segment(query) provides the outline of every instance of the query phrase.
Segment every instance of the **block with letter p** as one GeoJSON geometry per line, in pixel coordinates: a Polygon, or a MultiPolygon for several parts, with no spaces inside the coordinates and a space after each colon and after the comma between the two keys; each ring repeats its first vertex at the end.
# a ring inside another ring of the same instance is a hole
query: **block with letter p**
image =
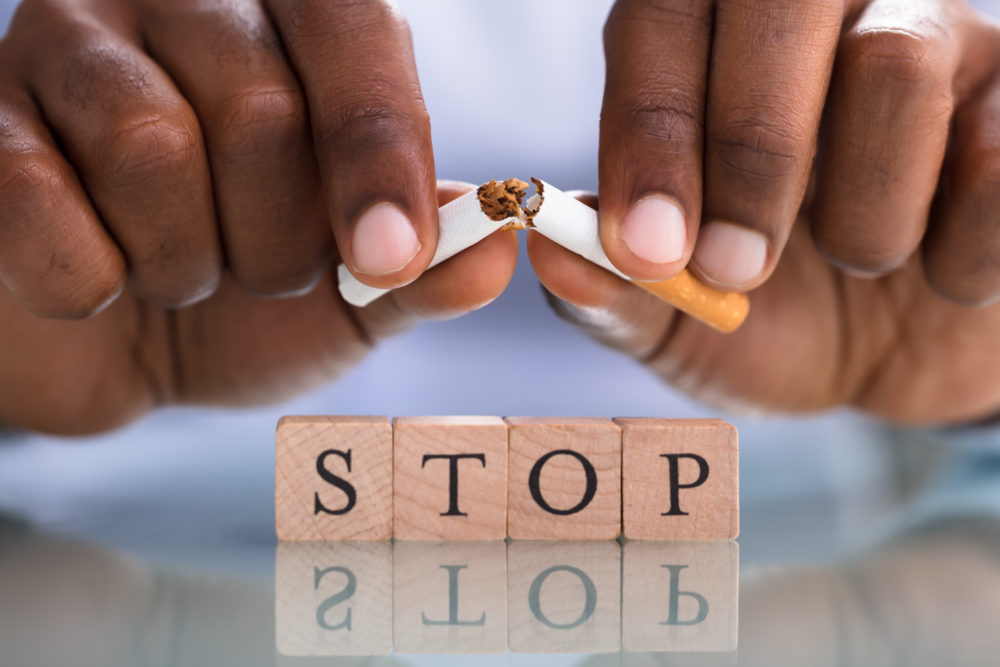
{"type": "Polygon", "coordinates": [[[276,526],[278,538],[283,541],[344,541],[387,540],[392,537],[393,503],[393,446],[391,425],[388,417],[303,416],[282,418],[277,426],[276,448],[276,526]]]}
{"type": "Polygon", "coordinates": [[[614,421],[622,428],[623,531],[625,538],[643,540],[716,540],[735,539],[739,532],[738,436],[734,426],[717,419],[681,419],[619,418],[614,421]]]}

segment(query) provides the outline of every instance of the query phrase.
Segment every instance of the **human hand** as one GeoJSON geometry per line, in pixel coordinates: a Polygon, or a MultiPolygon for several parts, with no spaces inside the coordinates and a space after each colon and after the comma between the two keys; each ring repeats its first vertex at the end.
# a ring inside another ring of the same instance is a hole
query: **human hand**
{"type": "Polygon", "coordinates": [[[388,2],[249,0],[24,0],[0,46],[0,424],[63,433],[104,430],[166,402],[246,403],[273,400],[332,378],[362,356],[372,342],[423,317],[447,317],[483,305],[503,290],[513,270],[517,245],[509,233],[496,237],[362,313],[340,300],[328,267],[342,261],[363,281],[379,288],[407,285],[423,273],[437,246],[437,208],[466,187],[435,182],[428,120],[416,75],[408,27],[388,2]]]}
{"type": "Polygon", "coordinates": [[[613,9],[605,31],[608,72],[601,128],[600,177],[601,236],[607,255],[624,273],[642,281],[664,279],[687,265],[704,281],[724,289],[753,290],[750,318],[736,334],[721,336],[533,234],[528,244],[533,265],[560,313],[604,342],[636,356],[677,386],[719,404],[767,410],[810,411],[847,403],[900,422],[965,422],[1000,410],[1000,356],[993,353],[1000,330],[1000,307],[979,307],[1000,298],[1000,238],[991,227],[998,204],[1000,82],[995,77],[1000,31],[961,2],[949,0],[766,1],[762,2],[621,0],[613,9]]]}
{"type": "MultiPolygon", "coordinates": [[[[64,434],[86,434],[110,429],[165,404],[247,405],[278,401],[331,380],[359,361],[377,341],[403,331],[421,320],[453,317],[485,304],[503,292],[513,273],[518,248],[514,232],[498,231],[477,245],[361,310],[343,303],[337,290],[335,271],[327,271],[315,288],[303,296],[281,299],[259,299],[227,275],[210,299],[178,311],[152,306],[127,291],[102,313],[87,319],[72,321],[38,317],[25,310],[7,290],[0,291],[0,423],[17,428],[64,434]]],[[[441,182],[439,196],[441,205],[466,192],[471,186],[441,182]]]]}

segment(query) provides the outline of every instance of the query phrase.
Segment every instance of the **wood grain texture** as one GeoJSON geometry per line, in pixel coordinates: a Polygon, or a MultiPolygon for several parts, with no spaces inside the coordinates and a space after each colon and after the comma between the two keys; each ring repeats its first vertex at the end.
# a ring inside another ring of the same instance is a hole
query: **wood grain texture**
{"type": "Polygon", "coordinates": [[[387,417],[299,416],[283,418],[278,424],[276,438],[276,527],[278,538],[284,541],[361,540],[386,540],[392,538],[392,428],[387,417]],[[333,477],[343,480],[341,488],[330,482],[333,477]],[[353,504],[347,488],[355,493],[353,504]]]}
{"type": "Polygon", "coordinates": [[[735,541],[707,541],[702,542],[627,542],[623,549],[623,650],[638,652],[734,652],[738,648],[739,548],[735,541]]]}
{"type": "Polygon", "coordinates": [[[739,534],[739,463],[737,430],[719,419],[666,419],[620,418],[614,421],[622,428],[623,531],[626,538],[641,540],[734,540],[739,534]]]}
{"type": "Polygon", "coordinates": [[[276,556],[275,585],[275,640],[278,653],[288,656],[368,656],[389,654],[392,649],[392,546],[389,542],[286,543],[278,544],[276,556]]]}
{"type": "Polygon", "coordinates": [[[394,558],[394,645],[397,653],[505,653],[507,644],[506,571],[506,546],[503,542],[486,541],[482,542],[396,542],[394,558]]]}
{"type": "Polygon", "coordinates": [[[514,542],[508,546],[508,641],[511,652],[544,653],[614,653],[621,648],[621,552],[617,542],[514,542]]]}
{"type": "Polygon", "coordinates": [[[508,534],[512,539],[555,540],[590,540],[615,539],[621,532],[621,433],[619,427],[609,419],[587,418],[562,419],[514,417],[506,419],[509,429],[508,534]]]}
{"type": "Polygon", "coordinates": [[[508,434],[506,425],[500,417],[401,417],[393,420],[394,444],[394,537],[398,540],[502,540],[506,537],[507,509],[507,458],[508,434]]]}

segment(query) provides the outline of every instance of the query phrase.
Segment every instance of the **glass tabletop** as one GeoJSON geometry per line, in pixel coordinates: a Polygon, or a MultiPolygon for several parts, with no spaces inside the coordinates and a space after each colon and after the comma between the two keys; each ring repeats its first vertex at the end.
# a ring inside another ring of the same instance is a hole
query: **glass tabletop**
{"type": "Polygon", "coordinates": [[[744,430],[742,533],[738,542],[492,542],[276,543],[273,524],[273,477],[257,448],[239,460],[241,428],[259,433],[258,417],[206,416],[169,428],[175,414],[90,444],[41,440],[0,449],[5,518],[0,529],[0,663],[15,665],[306,665],[315,664],[716,665],[991,665],[1000,645],[994,626],[1000,608],[1000,484],[1000,469],[990,447],[964,435],[898,433],[882,428],[869,443],[862,440],[873,425],[770,422],[766,430],[748,422],[744,430]],[[105,461],[109,483],[73,478],[87,458],[105,461]],[[136,448],[137,432],[177,442],[171,453],[149,441],[136,448]],[[796,462],[794,441],[812,438],[810,456],[796,462]],[[129,476],[132,455],[143,461],[143,476],[129,476]],[[806,460],[824,461],[811,471],[806,460]]]}

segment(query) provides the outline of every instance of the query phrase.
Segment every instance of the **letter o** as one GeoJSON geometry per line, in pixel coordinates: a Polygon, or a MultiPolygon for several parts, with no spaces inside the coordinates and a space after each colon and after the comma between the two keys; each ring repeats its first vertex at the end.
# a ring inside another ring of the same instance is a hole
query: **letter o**
{"type": "Polygon", "coordinates": [[[538,575],[531,584],[529,591],[529,605],[534,616],[545,625],[554,629],[564,630],[575,628],[588,620],[595,611],[597,603],[597,593],[595,585],[588,575],[580,569],[567,565],[549,567],[538,575]],[[556,572],[567,572],[576,576],[584,586],[585,594],[585,605],[579,617],[570,623],[562,624],[551,622],[541,609],[540,602],[541,588],[547,577],[556,572]]]}
{"type": "Polygon", "coordinates": [[[531,469],[528,482],[530,491],[533,499],[543,510],[552,514],[564,516],[574,514],[584,509],[593,499],[597,490],[597,477],[595,469],[588,459],[579,453],[572,450],[565,449],[552,451],[539,458],[531,469]],[[540,477],[543,466],[552,458],[559,455],[567,455],[576,458],[582,465],[586,478],[586,488],[582,499],[578,504],[568,509],[557,509],[548,504],[542,495],[540,487],[540,477]]]}

